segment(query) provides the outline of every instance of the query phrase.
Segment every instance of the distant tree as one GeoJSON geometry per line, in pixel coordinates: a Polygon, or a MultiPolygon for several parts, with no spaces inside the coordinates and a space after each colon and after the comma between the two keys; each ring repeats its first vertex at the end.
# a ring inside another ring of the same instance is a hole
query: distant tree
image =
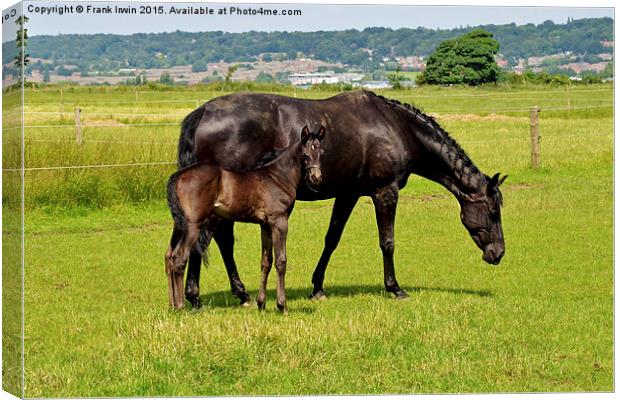
{"type": "Polygon", "coordinates": [[[57,68],[56,73],[61,76],[70,76],[73,72],[73,70],[68,69],[63,65],[62,65],[57,68]]]}
{"type": "Polygon", "coordinates": [[[297,51],[295,50],[290,50],[286,52],[286,59],[291,60],[296,60],[297,58],[297,51]]]}
{"type": "Polygon", "coordinates": [[[425,71],[418,77],[418,84],[455,84],[478,85],[484,83],[496,83],[501,73],[494,59],[499,50],[499,42],[493,38],[493,34],[482,29],[476,29],[455,39],[446,40],[439,44],[435,52],[428,59],[425,71]]]}
{"type": "Polygon", "coordinates": [[[403,85],[402,86],[402,81],[406,80],[405,76],[400,73],[401,69],[400,65],[397,65],[395,73],[389,73],[388,72],[387,77],[391,84],[394,89],[402,89],[403,85]]]}
{"type": "Polygon", "coordinates": [[[233,65],[229,67],[227,73],[225,77],[225,84],[228,85],[232,78],[232,76],[236,71],[239,67],[239,65],[233,65]]]}
{"type": "Polygon", "coordinates": [[[207,71],[207,63],[206,61],[201,59],[202,60],[196,60],[192,65],[192,72],[203,72],[207,71]]]}
{"type": "MultiPolygon", "coordinates": [[[[14,58],[14,64],[17,69],[21,72],[21,76],[19,77],[18,82],[21,82],[22,76],[26,75],[26,68],[30,62],[29,55],[26,51],[27,44],[28,40],[28,30],[24,27],[26,22],[30,19],[24,15],[17,18],[16,23],[19,27],[17,32],[16,43],[18,50],[17,54],[14,58]]],[[[26,82],[25,77],[24,79],[24,85],[26,82]]]]}
{"type": "Polygon", "coordinates": [[[264,72],[260,72],[255,79],[255,82],[260,83],[273,83],[274,81],[274,77],[269,74],[264,72]]]}
{"type": "Polygon", "coordinates": [[[601,77],[604,78],[610,78],[614,76],[614,71],[613,62],[609,62],[606,66],[604,70],[601,74],[601,77]]]}
{"type": "Polygon", "coordinates": [[[262,56],[262,60],[265,62],[269,62],[273,61],[273,59],[271,55],[272,54],[265,54],[262,56]]]}
{"type": "Polygon", "coordinates": [[[168,85],[172,85],[174,84],[174,80],[171,75],[167,72],[164,72],[160,77],[160,83],[168,85]]]}
{"type": "Polygon", "coordinates": [[[43,75],[43,82],[49,83],[50,82],[51,82],[50,74],[48,70],[46,70],[43,75]]]}

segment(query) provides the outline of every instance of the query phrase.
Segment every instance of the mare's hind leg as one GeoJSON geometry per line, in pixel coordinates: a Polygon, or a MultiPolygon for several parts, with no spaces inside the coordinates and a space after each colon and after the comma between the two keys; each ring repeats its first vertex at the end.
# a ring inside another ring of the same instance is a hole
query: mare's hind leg
{"type": "Polygon", "coordinates": [[[409,296],[399,286],[395,276],[393,256],[394,252],[394,226],[395,216],[398,199],[398,186],[395,184],[384,187],[378,190],[371,196],[374,203],[380,242],[380,247],[383,254],[384,272],[384,282],[386,291],[393,293],[399,299],[407,298],[409,296]]]}
{"type": "Polygon", "coordinates": [[[202,306],[200,301],[199,292],[199,285],[201,268],[203,261],[206,262],[205,253],[207,250],[213,235],[216,225],[212,224],[205,224],[200,233],[199,239],[190,252],[185,288],[185,297],[194,308],[199,308],[202,306]]]}
{"type": "MultiPolygon", "coordinates": [[[[192,248],[196,242],[200,233],[200,229],[197,224],[189,223],[184,233],[176,232],[180,237],[177,241],[177,245],[169,250],[166,255],[166,271],[168,276],[169,290],[169,298],[174,308],[178,309],[182,309],[184,305],[183,286],[183,281],[185,266],[188,260],[189,254],[192,248]]],[[[173,233],[173,241],[175,234],[173,233]]]]}
{"type": "Polygon", "coordinates": [[[239,276],[233,254],[234,244],[233,228],[234,222],[229,220],[221,220],[214,234],[214,238],[220,250],[228,275],[233,295],[239,298],[241,305],[248,306],[250,298],[239,276]]]}
{"type": "Polygon", "coordinates": [[[267,295],[266,292],[266,287],[269,273],[271,269],[273,258],[273,248],[272,243],[271,230],[268,225],[261,225],[261,242],[262,246],[261,267],[261,279],[257,299],[257,303],[259,310],[264,310],[267,295]]]}

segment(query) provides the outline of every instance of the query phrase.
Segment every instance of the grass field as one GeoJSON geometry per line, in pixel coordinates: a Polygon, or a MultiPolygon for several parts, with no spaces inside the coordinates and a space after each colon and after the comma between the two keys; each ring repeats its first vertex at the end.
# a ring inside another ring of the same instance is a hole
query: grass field
{"type": "MultiPolygon", "coordinates": [[[[27,397],[283,394],[535,392],[542,391],[613,391],[613,86],[603,85],[565,89],[530,87],[489,89],[433,88],[382,92],[385,96],[414,103],[430,113],[457,139],[484,172],[510,174],[503,188],[505,204],[503,211],[506,255],[499,267],[489,267],[459,221],[457,201],[441,187],[413,175],[401,193],[396,224],[396,271],[401,285],[412,297],[397,302],[384,292],[381,257],[371,201],[363,198],[355,210],[326,274],[327,302],[309,301],[310,278],[321,251],[333,201],[298,203],[290,221],[288,285],[289,316],[275,312],[275,279],[272,275],[266,312],[236,307],[217,248],[210,248],[211,266],[202,272],[202,310],[169,311],[163,261],[172,222],[163,198],[163,186],[174,165],[159,165],[79,169],[31,170],[26,173],[25,378],[27,397]],[[541,106],[542,168],[530,169],[529,106],[541,106]]],[[[26,99],[26,168],[174,161],[180,120],[200,102],[222,93],[192,91],[144,92],[79,89],[62,91],[49,89],[28,91],[26,99]],[[85,144],[75,145],[74,107],[82,108],[85,144]]],[[[257,225],[236,224],[236,254],[241,276],[253,297],[259,284],[260,231],[257,225]]],[[[314,98],[329,97],[330,92],[296,91],[285,94],[314,98]]],[[[4,169],[11,165],[8,155],[3,161],[4,169]]]]}

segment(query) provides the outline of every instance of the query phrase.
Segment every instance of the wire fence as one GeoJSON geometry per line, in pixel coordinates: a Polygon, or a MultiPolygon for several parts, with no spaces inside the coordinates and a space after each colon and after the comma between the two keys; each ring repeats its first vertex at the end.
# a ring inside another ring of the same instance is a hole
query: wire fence
{"type": "MultiPolygon", "coordinates": [[[[519,108],[504,108],[456,110],[441,110],[430,113],[435,116],[450,115],[493,114],[502,113],[530,113],[530,108],[517,107],[519,108]]],[[[181,121],[177,122],[134,123],[115,122],[117,123],[100,123],[96,122],[86,123],[81,123],[80,126],[84,128],[111,127],[117,128],[128,127],[156,127],[173,126],[180,127],[181,121]]],[[[188,114],[137,113],[91,112],[80,112],[81,115],[94,116],[129,117],[129,118],[144,117],[167,117],[171,118],[184,117],[188,114]]],[[[545,107],[541,111],[564,111],[613,108],[614,104],[589,104],[585,105],[563,106],[545,107]]],[[[52,129],[75,128],[77,124],[50,124],[46,125],[24,125],[23,129],[52,129]]],[[[74,115],[74,112],[34,112],[26,111],[24,115],[74,115]]],[[[3,128],[3,131],[13,130],[22,128],[20,125],[15,127],[3,128]]]]}
{"type": "MultiPolygon", "coordinates": [[[[86,123],[39,125],[31,125],[3,128],[3,132],[20,129],[77,129],[118,128],[180,127],[180,122],[168,123],[164,122],[150,123],[118,123],[86,123]]],[[[3,168],[3,172],[22,172],[79,169],[87,169],[158,166],[176,164],[176,161],[157,161],[150,162],[80,165],[56,166],[40,166],[21,168],[3,168]]],[[[84,140],[78,145],[91,144],[110,144],[129,145],[133,144],[148,145],[167,145],[172,146],[176,145],[177,141],[84,140]]],[[[141,117],[184,117],[186,114],[150,113],[131,113],[87,112],[88,116],[141,117]]],[[[589,104],[583,105],[541,108],[541,111],[562,111],[613,108],[614,104],[589,104]]],[[[531,113],[531,108],[520,107],[488,110],[469,110],[465,115],[478,114],[513,113],[531,113]]],[[[522,138],[492,138],[481,140],[461,140],[463,144],[514,142],[529,143],[530,138],[526,136],[522,138]]],[[[544,138],[553,140],[580,137],[592,139],[606,139],[613,140],[613,135],[604,134],[572,135],[545,135],[544,138]]],[[[23,143],[54,143],[61,144],[76,143],[75,139],[26,139],[23,143]]],[[[25,115],[56,115],[61,114],[74,115],[72,112],[25,111],[25,115]]],[[[435,116],[448,115],[464,115],[463,110],[444,110],[432,114],[435,116]]],[[[193,102],[197,100],[167,100],[152,101],[161,103],[180,102],[193,102]]],[[[461,97],[487,97],[491,95],[457,95],[461,97]]],[[[22,143],[21,139],[11,141],[3,141],[3,144],[16,143],[22,143]]],[[[614,89],[593,89],[590,91],[609,91],[614,89]]],[[[514,92],[518,93],[540,93],[538,92],[514,92]]],[[[120,104],[123,102],[114,102],[120,104]]]]}

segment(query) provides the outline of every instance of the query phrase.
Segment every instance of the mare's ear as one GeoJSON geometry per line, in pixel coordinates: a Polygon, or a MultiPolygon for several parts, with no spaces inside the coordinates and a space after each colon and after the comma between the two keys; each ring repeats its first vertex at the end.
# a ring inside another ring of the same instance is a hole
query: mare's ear
{"type": "Polygon", "coordinates": [[[500,186],[508,176],[507,175],[503,176],[500,180],[500,173],[497,173],[490,179],[487,185],[487,192],[490,194],[496,192],[500,186]]]}
{"type": "Polygon", "coordinates": [[[505,181],[508,176],[509,175],[504,175],[499,181],[497,185],[498,187],[505,181]]]}
{"type": "Polygon", "coordinates": [[[318,140],[320,141],[324,138],[325,134],[325,130],[326,131],[324,126],[320,126],[320,128],[318,132],[318,140]]]}
{"type": "Polygon", "coordinates": [[[301,139],[303,142],[307,141],[310,135],[307,124],[302,130],[301,135],[301,139]]]}

